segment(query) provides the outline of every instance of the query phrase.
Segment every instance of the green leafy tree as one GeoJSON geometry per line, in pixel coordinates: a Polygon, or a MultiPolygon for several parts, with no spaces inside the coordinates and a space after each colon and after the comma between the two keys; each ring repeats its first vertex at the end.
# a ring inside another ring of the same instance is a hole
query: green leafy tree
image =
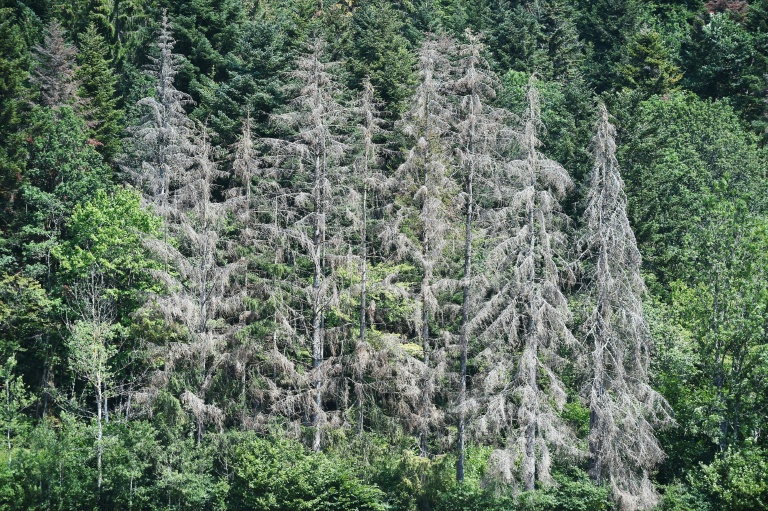
{"type": "Polygon", "coordinates": [[[632,135],[619,150],[619,160],[626,172],[629,213],[646,267],[656,276],[658,284],[667,285],[691,265],[695,257],[694,253],[680,249],[679,241],[689,233],[696,231],[698,222],[707,216],[708,202],[714,197],[715,202],[749,196],[752,210],[760,211],[765,207],[762,175],[765,163],[753,139],[743,128],[732,108],[724,102],[703,101],[688,93],[676,93],[666,97],[654,97],[641,104],[628,129],[632,135]]]}
{"type": "Polygon", "coordinates": [[[68,324],[70,332],[66,342],[69,352],[69,363],[72,370],[93,387],[95,398],[97,431],[95,441],[97,476],[97,492],[99,500],[102,491],[103,475],[102,463],[104,448],[103,424],[107,417],[107,402],[113,379],[113,364],[111,359],[115,356],[117,349],[112,343],[116,335],[116,308],[113,299],[107,291],[103,274],[93,267],[90,275],[72,286],[72,307],[75,319],[68,324]]]}
{"type": "Polygon", "coordinates": [[[26,266],[25,272],[29,275],[42,280],[48,289],[52,288],[54,281],[54,264],[52,252],[76,203],[85,201],[98,190],[109,186],[111,173],[96,150],[88,141],[86,123],[69,107],[62,107],[55,111],[48,108],[36,108],[31,115],[31,126],[27,132],[29,158],[17,210],[23,208],[23,214],[17,215],[16,243],[21,253],[21,259],[26,266]]]}
{"type": "Polygon", "coordinates": [[[768,287],[764,276],[768,267],[765,256],[768,240],[763,216],[750,213],[745,200],[714,202],[686,238],[683,247],[696,254],[689,271],[680,274],[681,280],[674,284],[672,296],[683,325],[690,330],[696,343],[701,372],[700,415],[695,420],[701,433],[710,439],[721,454],[754,438],[761,417],[751,412],[765,408],[765,358],[761,353],[765,340],[764,312],[768,304],[768,287]]]}
{"type": "MultiPolygon", "coordinates": [[[[110,399],[127,397],[139,383],[131,375],[142,372],[140,349],[137,340],[127,338],[133,314],[143,302],[146,292],[156,287],[151,280],[150,269],[159,267],[144,246],[144,238],[159,233],[159,219],[140,207],[140,194],[128,189],[119,189],[113,196],[99,190],[92,200],[76,206],[67,224],[68,238],[54,249],[54,255],[60,263],[60,280],[66,283],[67,310],[69,335],[66,340],[70,368],[93,389],[97,431],[96,448],[98,456],[98,491],[102,492],[104,446],[108,443],[104,438],[104,425],[109,423],[110,399]]],[[[130,410],[125,410],[126,418],[130,410]]]]}
{"type": "Polygon", "coordinates": [[[765,450],[751,446],[738,450],[728,450],[722,458],[702,468],[701,478],[696,480],[695,486],[702,492],[711,496],[713,503],[720,509],[730,511],[764,510],[768,508],[766,501],[768,494],[768,464],[765,450]]]}
{"type": "Polygon", "coordinates": [[[285,86],[289,79],[291,67],[307,38],[306,28],[300,17],[288,6],[259,3],[252,15],[232,42],[233,46],[225,56],[225,64],[219,71],[223,76],[217,81],[209,80],[200,88],[199,117],[208,116],[209,124],[224,142],[231,143],[235,141],[244,110],[249,112],[253,122],[254,130],[266,136],[276,135],[276,127],[268,121],[271,114],[286,101],[285,86]]]}
{"type": "Polygon", "coordinates": [[[2,418],[6,448],[6,465],[9,473],[13,473],[14,452],[27,431],[27,422],[23,411],[33,403],[27,389],[15,368],[17,364],[15,354],[11,354],[5,361],[4,366],[0,367],[0,379],[2,383],[3,399],[1,415],[2,418]]]}
{"type": "MultiPolygon", "coordinates": [[[[55,255],[59,261],[62,280],[72,282],[90,275],[91,269],[95,268],[102,273],[109,276],[109,292],[122,301],[130,302],[135,306],[141,298],[138,294],[153,287],[148,271],[158,265],[150,257],[150,253],[143,243],[146,236],[156,236],[160,230],[161,220],[141,206],[141,194],[129,188],[119,188],[113,194],[99,189],[90,200],[75,206],[67,224],[67,238],[55,250],[55,255]]],[[[130,307],[121,315],[127,322],[130,307]]]]}
{"type": "Polygon", "coordinates": [[[245,433],[232,438],[237,441],[233,449],[231,464],[233,471],[230,506],[231,510],[260,509],[275,511],[304,510],[347,510],[382,511],[386,508],[381,490],[373,485],[365,484],[354,476],[344,463],[321,454],[306,454],[301,445],[281,440],[259,439],[245,433]]]}

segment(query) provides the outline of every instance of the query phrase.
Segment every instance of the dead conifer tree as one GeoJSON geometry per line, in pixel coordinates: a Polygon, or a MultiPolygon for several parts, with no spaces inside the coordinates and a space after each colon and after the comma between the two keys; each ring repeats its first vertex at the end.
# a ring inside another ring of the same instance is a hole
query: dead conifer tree
{"type": "Polygon", "coordinates": [[[243,120],[241,135],[233,147],[234,155],[232,165],[233,177],[239,185],[228,190],[235,216],[241,223],[241,250],[246,249],[244,269],[244,292],[246,309],[240,316],[241,327],[255,322],[270,331],[270,345],[260,340],[251,344],[245,336],[234,353],[236,374],[243,380],[243,399],[250,401],[250,410],[244,410],[241,419],[242,425],[250,429],[266,429],[272,412],[281,407],[279,403],[286,397],[286,382],[294,383],[300,379],[300,372],[291,356],[300,346],[295,340],[297,323],[292,319],[299,314],[285,298],[300,292],[285,275],[292,259],[289,237],[282,234],[291,190],[283,188],[279,164],[284,162],[285,154],[271,159],[276,166],[270,164],[270,158],[261,154],[256,147],[250,116],[243,120]],[[253,261],[253,266],[249,268],[248,260],[253,261]]]}
{"type": "Polygon", "coordinates": [[[175,88],[174,82],[182,56],[173,53],[175,42],[171,33],[171,24],[167,16],[167,11],[163,11],[159,34],[155,44],[159,54],[150,58],[149,74],[156,80],[154,95],[140,99],[137,104],[147,110],[142,125],[128,129],[131,135],[127,141],[128,155],[123,157],[122,166],[128,177],[145,195],[162,217],[166,219],[172,214],[171,194],[184,179],[184,175],[191,164],[192,141],[194,125],[183,108],[192,102],[189,95],[175,88]]]}
{"type": "Polygon", "coordinates": [[[454,135],[449,120],[451,113],[448,102],[446,78],[451,68],[447,58],[452,42],[446,39],[431,37],[426,40],[420,49],[417,66],[420,82],[411,101],[411,107],[404,115],[400,125],[402,132],[414,141],[414,145],[408,152],[404,162],[396,171],[394,186],[405,201],[402,207],[395,211],[384,233],[385,243],[394,249],[396,257],[413,261],[422,271],[416,299],[417,303],[413,325],[418,341],[422,348],[421,395],[408,421],[419,437],[421,456],[428,454],[428,438],[431,430],[441,415],[433,400],[445,369],[445,351],[430,330],[430,325],[439,309],[437,291],[441,283],[440,265],[444,263],[444,252],[454,216],[450,202],[457,196],[458,184],[451,178],[448,168],[452,158],[451,145],[454,135]]]}
{"type": "Polygon", "coordinates": [[[78,52],[77,48],[65,41],[63,29],[58,21],[54,19],[47,24],[43,44],[33,47],[37,55],[38,64],[34,70],[33,81],[40,87],[42,105],[53,108],[57,108],[77,99],[78,84],[75,75],[76,68],[75,61],[78,52]]]}
{"type": "Polygon", "coordinates": [[[459,334],[459,349],[460,367],[457,406],[457,455],[456,478],[460,483],[464,478],[465,440],[467,413],[470,406],[467,390],[467,363],[470,332],[470,314],[478,307],[480,289],[485,287],[482,276],[474,276],[472,267],[475,221],[479,214],[480,207],[477,203],[477,192],[488,198],[495,184],[493,180],[502,164],[501,155],[507,150],[513,137],[504,122],[509,116],[507,112],[491,107],[488,103],[495,98],[498,81],[489,64],[481,55],[484,47],[479,35],[466,31],[467,44],[458,47],[457,77],[453,87],[459,98],[459,107],[455,129],[459,172],[463,183],[462,198],[464,209],[463,277],[461,281],[462,298],[459,334]]]}
{"type": "Polygon", "coordinates": [[[640,272],[641,258],[626,212],[626,199],[616,157],[615,130],[605,106],[601,105],[592,145],[594,165],[588,181],[583,235],[578,242],[582,257],[588,260],[587,273],[589,308],[583,327],[587,344],[592,349],[589,381],[590,427],[589,442],[590,474],[597,484],[607,483],[611,487],[613,497],[621,510],[630,511],[649,508],[657,503],[658,496],[648,476],[653,467],[663,459],[664,455],[654,434],[654,426],[670,421],[667,402],[648,385],[648,367],[652,343],[643,315],[641,298],[645,288],[640,272]]]}
{"type": "Polygon", "coordinates": [[[235,319],[240,311],[242,299],[236,276],[242,272],[242,262],[232,257],[228,244],[222,235],[225,229],[230,205],[225,202],[215,202],[213,190],[216,180],[224,175],[217,167],[206,131],[202,129],[194,143],[193,164],[174,190],[167,220],[175,245],[158,240],[150,245],[154,251],[168,261],[172,271],[157,271],[154,276],[165,285],[166,293],[155,297],[147,307],[160,313],[167,323],[183,340],[169,344],[163,369],[154,379],[156,384],[163,385],[173,384],[179,391],[182,404],[190,410],[196,423],[198,444],[202,439],[206,425],[211,423],[221,428],[225,412],[225,403],[217,401],[213,391],[217,378],[230,360],[235,319]]]}
{"type": "Polygon", "coordinates": [[[315,38],[310,44],[309,51],[298,59],[291,75],[294,81],[288,92],[293,95],[288,112],[274,116],[273,120],[291,132],[286,139],[263,140],[270,147],[275,187],[266,194],[275,204],[275,217],[272,222],[260,225],[278,243],[289,246],[285,257],[291,258],[294,271],[293,289],[300,299],[282,314],[295,339],[308,340],[311,356],[311,369],[306,373],[295,372],[293,392],[277,403],[283,416],[304,416],[315,431],[311,447],[316,451],[320,449],[323,429],[333,426],[323,404],[325,394],[338,394],[339,354],[338,331],[330,332],[326,327],[327,312],[339,302],[335,269],[349,260],[344,248],[345,240],[339,221],[346,208],[347,169],[342,165],[347,148],[345,131],[351,110],[338,102],[345,90],[331,73],[335,63],[324,62],[324,41],[315,38]],[[311,265],[310,286],[305,286],[305,276],[299,270],[301,260],[311,265]]]}
{"type": "Polygon", "coordinates": [[[545,484],[550,482],[551,447],[573,452],[573,434],[561,419],[558,412],[565,402],[566,394],[559,375],[563,362],[560,354],[562,347],[574,345],[575,340],[568,327],[571,316],[562,288],[565,276],[567,281],[565,217],[560,210],[558,201],[572,185],[568,172],[558,163],[545,157],[537,150],[541,144],[537,132],[542,129],[538,93],[533,76],[529,83],[527,97],[528,101],[519,142],[521,158],[510,162],[508,169],[514,190],[510,202],[496,212],[493,222],[503,230],[498,233],[500,240],[488,256],[488,271],[497,276],[493,296],[473,320],[471,327],[489,341],[478,359],[486,369],[480,376],[484,407],[477,425],[480,435],[506,437],[506,445],[492,453],[490,472],[507,482],[519,478],[525,491],[533,490],[537,479],[545,484]]]}
{"type": "Polygon", "coordinates": [[[360,266],[360,285],[359,330],[358,341],[349,364],[352,369],[352,378],[358,415],[357,420],[358,433],[362,433],[364,429],[366,390],[365,380],[369,373],[377,371],[377,365],[386,364],[387,354],[383,351],[374,349],[366,338],[368,319],[370,314],[368,293],[370,286],[368,271],[368,239],[370,235],[369,212],[369,195],[385,183],[386,179],[378,169],[380,148],[375,139],[385,133],[383,126],[384,122],[380,115],[373,85],[367,76],[363,83],[363,90],[359,99],[358,110],[360,141],[362,152],[355,163],[356,192],[360,196],[358,211],[354,223],[358,224],[360,232],[359,258],[360,266]]]}
{"type": "MultiPolygon", "coordinates": [[[[230,189],[230,195],[234,194],[235,203],[240,206],[237,210],[245,229],[244,233],[246,238],[252,237],[252,230],[254,223],[254,210],[256,206],[253,194],[254,180],[257,176],[262,165],[260,156],[254,146],[250,114],[243,120],[241,135],[233,147],[234,151],[234,158],[232,164],[233,177],[238,180],[241,186],[230,189]]],[[[244,292],[248,295],[248,273],[246,268],[245,275],[244,292]]]]}

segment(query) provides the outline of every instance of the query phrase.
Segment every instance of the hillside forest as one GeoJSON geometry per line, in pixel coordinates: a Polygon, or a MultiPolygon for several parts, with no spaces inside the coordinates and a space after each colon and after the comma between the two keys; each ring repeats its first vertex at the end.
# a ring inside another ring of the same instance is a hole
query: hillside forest
{"type": "Polygon", "coordinates": [[[768,505],[768,0],[0,0],[0,491],[0,510],[551,511],[760,511],[768,505]]]}

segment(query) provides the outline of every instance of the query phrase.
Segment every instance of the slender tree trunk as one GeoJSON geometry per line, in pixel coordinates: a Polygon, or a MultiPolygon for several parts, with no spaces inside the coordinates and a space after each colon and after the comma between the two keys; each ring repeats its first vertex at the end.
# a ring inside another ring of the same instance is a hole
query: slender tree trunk
{"type": "Polygon", "coordinates": [[[98,497],[100,501],[102,483],[103,479],[102,474],[103,435],[103,398],[101,377],[99,377],[96,382],[97,398],[97,477],[97,487],[98,497]]]}
{"type": "MultiPolygon", "coordinates": [[[[526,366],[524,373],[527,377],[528,393],[535,393],[538,389],[537,382],[538,336],[536,332],[537,298],[536,285],[535,264],[531,264],[528,284],[534,287],[527,306],[529,315],[526,336],[526,347],[523,354],[523,362],[526,366]]],[[[525,451],[522,466],[523,483],[525,491],[531,491],[535,489],[535,446],[536,426],[538,418],[538,399],[534,396],[529,396],[530,402],[526,403],[524,399],[523,406],[529,407],[527,421],[525,428],[525,451]]],[[[535,258],[536,245],[535,216],[536,209],[534,205],[529,213],[530,257],[535,258]]],[[[535,161],[535,156],[528,156],[531,160],[535,161]]],[[[535,176],[531,185],[535,187],[535,176]]]]}
{"type": "Polygon", "coordinates": [[[9,376],[6,380],[6,388],[7,410],[7,439],[8,461],[8,466],[9,470],[11,469],[12,457],[11,430],[11,416],[12,418],[11,403],[10,378],[9,376]]]}
{"type": "MultiPolygon", "coordinates": [[[[590,397],[591,404],[590,409],[590,432],[594,431],[598,428],[603,427],[601,416],[601,410],[604,405],[603,400],[605,389],[605,382],[604,353],[606,343],[604,337],[604,310],[602,299],[598,298],[598,316],[595,334],[595,344],[593,353],[594,379],[592,393],[590,397]]],[[[603,462],[602,457],[603,447],[598,435],[590,435],[589,444],[590,459],[589,464],[589,472],[598,485],[602,483],[602,472],[603,462]]],[[[602,298],[602,291],[598,295],[602,298]]]]}
{"type": "Polygon", "coordinates": [[[465,221],[464,273],[460,341],[460,369],[459,398],[458,439],[457,443],[458,455],[456,470],[456,480],[461,483],[464,479],[466,414],[465,410],[467,389],[467,371],[468,341],[467,330],[469,318],[469,296],[471,276],[472,225],[473,205],[473,190],[472,175],[470,171],[467,187],[468,197],[467,213],[465,221]]]}
{"type": "MultiPolygon", "coordinates": [[[[525,449],[524,458],[522,464],[523,483],[525,491],[531,491],[535,489],[535,440],[537,416],[538,412],[535,400],[526,404],[530,406],[529,414],[531,415],[526,425],[525,434],[525,449]]],[[[537,343],[534,335],[528,349],[530,353],[526,360],[528,376],[528,384],[530,392],[535,392],[537,388],[536,373],[536,362],[535,355],[537,348],[537,343]]],[[[535,323],[532,317],[529,322],[530,327],[535,328],[535,323]]]]}
{"type": "MultiPolygon", "coordinates": [[[[590,432],[594,432],[596,428],[604,427],[601,418],[601,411],[604,406],[605,381],[606,377],[604,363],[607,340],[606,335],[606,325],[605,310],[606,292],[604,279],[598,279],[597,286],[597,317],[595,326],[593,359],[594,373],[593,387],[590,399],[590,432]]],[[[588,469],[594,480],[599,485],[602,481],[602,472],[603,462],[602,455],[604,448],[600,439],[600,435],[591,434],[588,443],[590,458],[588,469]]],[[[601,233],[605,228],[605,218],[606,214],[605,207],[607,199],[605,188],[600,193],[602,206],[599,211],[598,226],[601,233]]],[[[602,242],[597,263],[598,268],[608,268],[609,263],[606,244],[602,242]]],[[[604,166],[601,170],[601,183],[608,182],[607,170],[604,166]]]]}
{"type": "Polygon", "coordinates": [[[365,342],[366,324],[367,278],[367,196],[368,190],[365,186],[363,192],[362,217],[361,250],[361,295],[360,318],[360,332],[359,336],[360,342],[365,342]]]}
{"type": "Polygon", "coordinates": [[[428,435],[428,429],[427,425],[429,420],[430,394],[428,389],[430,376],[429,373],[429,356],[430,352],[429,337],[429,314],[425,287],[428,283],[422,281],[422,320],[423,324],[421,334],[424,353],[423,355],[424,365],[424,374],[422,378],[422,423],[420,433],[420,455],[426,457],[428,453],[427,445],[428,435]]]}
{"type": "MultiPolygon", "coordinates": [[[[317,371],[322,361],[323,355],[323,341],[322,337],[323,315],[320,293],[321,281],[323,277],[321,259],[321,207],[321,171],[320,154],[315,157],[314,196],[314,220],[313,243],[315,271],[313,281],[314,306],[312,324],[312,346],[313,370],[317,371]]],[[[319,411],[322,405],[321,390],[321,381],[319,376],[315,375],[314,390],[315,411],[312,415],[312,424],[315,429],[312,447],[313,451],[319,452],[321,443],[321,436],[319,424],[319,411]]]]}
{"type": "MultiPolygon", "coordinates": [[[[361,253],[361,294],[359,343],[365,343],[366,327],[367,297],[367,195],[368,193],[367,186],[364,186],[363,195],[362,214],[361,253]]],[[[360,380],[357,387],[358,423],[358,433],[362,435],[364,428],[364,397],[362,385],[363,374],[360,374],[360,380]]],[[[364,175],[367,176],[367,160],[365,164],[366,168],[364,175]]]]}
{"type": "MultiPolygon", "coordinates": [[[[424,231],[422,235],[422,257],[425,265],[422,283],[422,330],[421,334],[423,347],[424,373],[422,380],[422,422],[420,434],[420,455],[426,457],[428,453],[427,443],[428,435],[429,408],[431,397],[428,390],[429,382],[429,308],[426,294],[431,278],[431,271],[426,267],[431,263],[427,261],[429,254],[429,237],[427,233],[430,227],[426,223],[423,227],[424,231]]],[[[424,132],[427,136],[430,132],[429,113],[430,95],[426,93],[426,100],[424,104],[424,132]]],[[[425,162],[430,162],[429,139],[423,156],[425,162]]],[[[424,173],[424,184],[428,185],[429,170],[425,164],[424,173]]]]}

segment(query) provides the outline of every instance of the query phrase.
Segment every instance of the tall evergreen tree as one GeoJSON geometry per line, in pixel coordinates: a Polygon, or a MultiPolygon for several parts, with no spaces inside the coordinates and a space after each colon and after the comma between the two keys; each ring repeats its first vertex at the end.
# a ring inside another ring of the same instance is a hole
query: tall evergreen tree
{"type": "MultiPolygon", "coordinates": [[[[174,82],[182,57],[173,52],[175,41],[172,36],[170,21],[165,10],[161,17],[160,30],[155,44],[160,54],[151,58],[150,74],[156,81],[153,94],[138,101],[137,105],[147,110],[141,125],[128,128],[130,137],[125,141],[127,154],[121,158],[121,166],[129,179],[140,189],[154,206],[158,214],[166,220],[172,217],[174,205],[171,200],[172,192],[186,180],[184,175],[191,164],[193,124],[183,108],[192,101],[189,95],[175,88],[174,82]]],[[[164,225],[164,240],[168,243],[168,221],[164,225]]]]}
{"type": "Polygon", "coordinates": [[[383,133],[383,125],[375,95],[375,89],[367,76],[363,82],[363,90],[359,102],[359,111],[362,153],[355,163],[356,177],[358,181],[357,192],[362,194],[359,203],[359,216],[357,220],[360,227],[360,245],[359,249],[360,269],[360,280],[359,337],[352,363],[354,388],[358,411],[358,431],[362,433],[364,426],[366,396],[364,381],[372,365],[374,350],[372,344],[367,341],[366,334],[368,328],[370,279],[369,274],[369,240],[372,231],[369,215],[370,195],[375,189],[377,183],[382,183],[386,180],[377,169],[380,159],[379,154],[380,148],[375,140],[383,133]]]}
{"type": "Polygon", "coordinates": [[[97,142],[96,146],[99,151],[107,160],[111,160],[120,149],[120,142],[119,138],[122,127],[122,116],[117,107],[117,100],[115,93],[117,78],[110,66],[111,61],[107,58],[108,54],[108,47],[104,39],[96,30],[95,24],[91,23],[80,39],[81,50],[78,55],[79,66],[75,74],[80,86],[79,95],[87,100],[86,112],[92,120],[91,137],[97,142]]]}
{"type": "Polygon", "coordinates": [[[626,53],[628,43],[639,30],[647,6],[637,0],[596,0],[579,2],[578,28],[581,39],[585,41],[589,57],[586,63],[586,75],[592,86],[600,92],[614,88],[618,82],[619,67],[626,53]]]}
{"type": "MultiPolygon", "coordinates": [[[[24,145],[21,141],[20,128],[23,122],[23,114],[28,109],[27,102],[23,99],[29,94],[27,82],[31,57],[25,41],[22,25],[15,20],[13,8],[0,8],[0,33],[5,34],[0,40],[0,170],[0,204],[4,212],[1,230],[7,230],[11,217],[11,207],[18,194],[21,174],[24,164],[23,152],[24,145]]],[[[2,266],[7,266],[7,259],[2,266]]]]}
{"type": "Polygon", "coordinates": [[[419,52],[417,68],[420,81],[411,101],[411,106],[401,121],[401,130],[415,142],[395,175],[397,192],[404,197],[405,203],[396,213],[385,233],[385,239],[395,250],[398,256],[407,258],[416,263],[421,270],[416,310],[413,324],[422,352],[423,363],[420,401],[410,420],[412,428],[418,433],[421,455],[427,456],[430,431],[441,415],[434,402],[440,377],[445,368],[445,351],[431,327],[440,308],[438,297],[438,285],[441,267],[444,263],[444,253],[452,224],[452,210],[448,202],[457,195],[457,186],[450,173],[450,144],[453,134],[449,121],[451,112],[447,100],[447,79],[450,67],[447,57],[453,42],[432,37],[425,40],[419,52]]]}
{"type": "Polygon", "coordinates": [[[637,35],[630,39],[622,64],[619,68],[620,78],[628,88],[638,90],[644,97],[665,94],[672,90],[681,79],[683,75],[672,61],[668,50],[666,49],[659,33],[644,27],[637,35]]]}
{"type": "Polygon", "coordinates": [[[413,84],[412,72],[414,60],[409,41],[402,34],[406,26],[405,16],[393,7],[390,2],[372,1],[364,3],[353,11],[351,25],[352,36],[349,40],[351,57],[346,64],[356,81],[361,82],[364,77],[368,76],[378,95],[383,101],[382,109],[390,114],[401,113],[406,107],[410,93],[409,89],[413,84]]]}
{"type": "Polygon", "coordinates": [[[520,144],[521,158],[509,163],[515,191],[507,206],[496,214],[503,239],[489,254],[488,269],[496,275],[507,277],[499,282],[493,296],[474,320],[489,341],[479,359],[487,369],[481,377],[486,403],[479,425],[481,433],[506,436],[506,445],[491,455],[491,470],[505,481],[513,480],[519,463],[519,476],[524,490],[533,490],[537,479],[545,484],[551,482],[551,448],[557,448],[568,454],[576,450],[572,432],[558,414],[567,399],[559,371],[564,362],[560,355],[576,343],[568,325],[571,317],[563,287],[571,278],[565,258],[566,240],[566,218],[560,210],[559,200],[572,185],[566,168],[539,153],[540,107],[534,76],[530,78],[520,144]],[[523,352],[515,352],[520,345],[523,352]]]}
{"type": "Polygon", "coordinates": [[[225,372],[234,336],[233,318],[239,315],[242,297],[238,288],[236,276],[242,272],[242,262],[229,254],[224,234],[230,208],[228,203],[216,201],[214,197],[215,182],[226,174],[218,170],[206,130],[202,129],[194,141],[191,169],[183,175],[178,188],[173,192],[172,207],[167,220],[175,243],[159,242],[153,245],[156,252],[171,264],[172,271],[155,272],[156,277],[165,285],[166,293],[156,297],[148,304],[149,308],[159,311],[167,324],[178,331],[182,341],[169,344],[164,366],[159,381],[179,390],[181,403],[190,410],[195,420],[197,443],[201,443],[206,425],[212,423],[221,428],[225,415],[226,403],[215,394],[216,385],[225,372]]]}
{"type": "Polygon", "coordinates": [[[466,35],[467,43],[458,48],[457,74],[452,92],[458,96],[459,108],[456,117],[458,121],[455,127],[458,162],[457,167],[463,180],[462,197],[464,208],[464,236],[461,316],[459,330],[459,356],[460,360],[458,400],[457,443],[458,456],[456,477],[459,482],[464,481],[465,437],[468,410],[467,377],[467,366],[471,324],[470,315],[477,308],[480,294],[480,279],[473,272],[475,224],[482,202],[494,202],[488,191],[493,188],[492,182],[503,163],[500,158],[512,139],[510,130],[503,125],[508,112],[493,107],[489,104],[495,97],[499,83],[482,54],[485,48],[479,36],[467,30],[466,35]]]}
{"type": "Polygon", "coordinates": [[[541,0],[517,2],[506,0],[493,0],[485,11],[482,21],[482,31],[488,35],[489,49],[493,54],[500,74],[513,70],[529,73],[535,70],[547,79],[566,80],[573,79],[579,75],[583,57],[583,46],[576,28],[576,15],[572,5],[561,0],[541,0]]]}
{"type": "Polygon", "coordinates": [[[325,62],[325,42],[317,38],[310,42],[309,51],[299,58],[291,75],[295,81],[290,86],[295,95],[289,104],[289,111],[275,116],[275,120],[290,130],[290,138],[286,140],[265,140],[272,148],[278,179],[282,186],[290,183],[290,189],[273,190],[268,194],[281,202],[275,212],[278,217],[273,235],[289,242],[298,261],[311,267],[310,286],[303,285],[305,275],[296,268],[296,290],[302,298],[297,305],[296,311],[308,308],[307,317],[300,313],[285,313],[294,323],[294,336],[306,331],[311,355],[309,382],[297,382],[295,399],[282,400],[279,404],[287,415],[307,413],[314,431],[312,449],[317,451],[321,448],[322,431],[330,426],[324,404],[324,396],[334,390],[338,359],[326,354],[338,355],[338,344],[334,342],[338,329],[331,330],[326,323],[329,312],[338,300],[336,268],[344,262],[344,236],[341,227],[345,204],[337,199],[349,183],[342,159],[347,151],[345,127],[350,116],[350,110],[338,102],[345,89],[332,74],[332,68],[339,64],[325,62]]]}
{"type": "Polygon", "coordinates": [[[594,166],[589,178],[584,216],[585,226],[579,245],[582,256],[590,260],[588,278],[589,309],[583,327],[587,341],[591,346],[589,403],[590,407],[590,431],[589,438],[590,474],[598,484],[606,483],[611,486],[613,497],[620,509],[629,511],[651,507],[659,500],[649,476],[650,470],[663,459],[664,455],[654,434],[654,424],[669,421],[666,400],[649,386],[648,367],[652,344],[643,314],[641,297],[645,289],[640,271],[641,259],[626,213],[626,199],[616,157],[615,130],[605,106],[600,104],[600,114],[592,144],[594,166]]]}
{"type": "Polygon", "coordinates": [[[42,105],[55,108],[67,104],[76,99],[78,86],[75,76],[75,60],[78,50],[72,45],[66,42],[64,36],[64,31],[59,22],[54,19],[47,26],[43,43],[34,47],[37,56],[38,64],[35,70],[33,80],[40,88],[42,105]]]}

